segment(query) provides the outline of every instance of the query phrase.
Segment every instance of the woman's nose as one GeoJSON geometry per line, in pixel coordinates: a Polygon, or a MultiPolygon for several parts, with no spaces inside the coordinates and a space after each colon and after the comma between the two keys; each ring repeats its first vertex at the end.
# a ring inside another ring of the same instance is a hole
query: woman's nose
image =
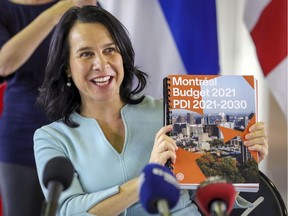
{"type": "Polygon", "coordinates": [[[106,58],[104,57],[106,56],[101,55],[97,55],[93,60],[93,70],[97,70],[104,71],[107,67],[108,63],[106,58]]]}

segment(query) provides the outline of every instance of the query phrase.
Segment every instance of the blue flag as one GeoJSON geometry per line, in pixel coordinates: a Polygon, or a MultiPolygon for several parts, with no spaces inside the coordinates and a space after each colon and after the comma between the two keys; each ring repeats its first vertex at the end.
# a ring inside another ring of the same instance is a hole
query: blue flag
{"type": "Polygon", "coordinates": [[[129,33],[135,50],[136,62],[137,67],[149,74],[149,78],[146,93],[158,98],[162,97],[162,79],[169,74],[219,74],[219,60],[217,30],[216,5],[215,0],[180,0],[176,1],[168,0],[114,0],[112,1],[103,1],[102,6],[114,15],[126,26],[129,33]]]}
{"type": "Polygon", "coordinates": [[[219,70],[218,43],[217,36],[216,7],[215,0],[187,0],[175,1],[159,0],[160,4],[173,37],[180,54],[186,70],[187,74],[217,74],[219,70]]]}

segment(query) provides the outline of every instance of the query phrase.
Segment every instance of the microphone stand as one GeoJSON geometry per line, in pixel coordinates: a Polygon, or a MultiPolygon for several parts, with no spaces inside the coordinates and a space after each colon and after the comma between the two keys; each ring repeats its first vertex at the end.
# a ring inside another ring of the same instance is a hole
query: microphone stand
{"type": "Polygon", "coordinates": [[[222,201],[218,200],[216,200],[211,203],[211,216],[228,216],[227,212],[227,208],[226,204],[222,201]]]}
{"type": "Polygon", "coordinates": [[[163,199],[159,200],[157,203],[157,207],[159,212],[161,216],[170,216],[169,207],[167,201],[163,199]]]}
{"type": "Polygon", "coordinates": [[[48,183],[48,187],[49,195],[48,193],[47,203],[45,203],[45,207],[44,216],[55,216],[57,211],[58,204],[58,200],[60,195],[63,190],[63,185],[56,181],[52,181],[48,183]]]}

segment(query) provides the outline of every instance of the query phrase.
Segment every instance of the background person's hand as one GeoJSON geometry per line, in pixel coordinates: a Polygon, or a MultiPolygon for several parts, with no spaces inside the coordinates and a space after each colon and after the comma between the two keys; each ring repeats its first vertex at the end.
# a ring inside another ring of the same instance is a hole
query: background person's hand
{"type": "Polygon", "coordinates": [[[62,0],[60,1],[47,10],[51,15],[50,17],[52,17],[54,21],[55,26],[59,21],[62,16],[66,11],[72,7],[76,6],[81,7],[87,5],[95,5],[97,4],[97,0],[62,0]]]}
{"type": "Polygon", "coordinates": [[[74,2],[75,6],[81,7],[87,5],[96,5],[97,4],[97,0],[71,0],[74,2]]]}

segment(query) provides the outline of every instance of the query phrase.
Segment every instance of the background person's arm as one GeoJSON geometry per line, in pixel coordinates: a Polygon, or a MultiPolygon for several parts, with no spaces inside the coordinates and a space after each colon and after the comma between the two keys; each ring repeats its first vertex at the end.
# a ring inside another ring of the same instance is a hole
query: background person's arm
{"type": "Polygon", "coordinates": [[[0,54],[0,76],[6,77],[12,74],[28,60],[37,48],[41,43],[53,29],[60,19],[63,14],[72,6],[81,6],[87,4],[96,4],[96,0],[82,0],[77,2],[77,0],[62,0],[57,3],[45,11],[41,13],[38,17],[21,31],[13,37],[6,43],[1,47],[0,54]]]}

